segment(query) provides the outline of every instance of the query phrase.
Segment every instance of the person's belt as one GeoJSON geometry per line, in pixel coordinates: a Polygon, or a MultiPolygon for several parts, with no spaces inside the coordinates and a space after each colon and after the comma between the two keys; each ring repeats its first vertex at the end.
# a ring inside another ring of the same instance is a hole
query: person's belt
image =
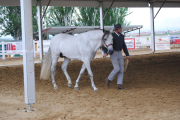
{"type": "Polygon", "coordinates": [[[116,50],[113,51],[120,52],[121,50],[116,51],[116,50]]]}

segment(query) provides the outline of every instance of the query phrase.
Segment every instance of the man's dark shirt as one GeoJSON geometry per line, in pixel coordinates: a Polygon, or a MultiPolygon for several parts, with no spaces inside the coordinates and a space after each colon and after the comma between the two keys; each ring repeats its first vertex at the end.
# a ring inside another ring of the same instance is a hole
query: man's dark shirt
{"type": "MultiPolygon", "coordinates": [[[[128,55],[129,57],[129,51],[128,53],[127,47],[124,40],[124,35],[120,34],[119,37],[116,33],[112,33],[113,39],[113,49],[116,51],[121,51],[123,48],[123,50],[127,57],[128,55]]],[[[103,47],[102,49],[103,49],[105,53],[107,53],[107,49],[103,47]]]]}

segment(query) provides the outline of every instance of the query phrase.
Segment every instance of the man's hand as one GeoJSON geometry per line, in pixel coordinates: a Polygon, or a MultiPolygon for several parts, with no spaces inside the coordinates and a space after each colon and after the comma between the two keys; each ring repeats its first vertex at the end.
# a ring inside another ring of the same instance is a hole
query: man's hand
{"type": "Polygon", "coordinates": [[[106,57],[107,55],[107,53],[105,53],[103,57],[106,57]]]}
{"type": "Polygon", "coordinates": [[[126,56],[126,59],[130,60],[130,57],[128,56],[126,56]]]}

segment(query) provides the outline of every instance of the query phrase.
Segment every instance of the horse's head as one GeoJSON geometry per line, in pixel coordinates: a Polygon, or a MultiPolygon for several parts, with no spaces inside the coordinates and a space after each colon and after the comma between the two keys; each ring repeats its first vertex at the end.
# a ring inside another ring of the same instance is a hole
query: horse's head
{"type": "Polygon", "coordinates": [[[109,31],[104,30],[104,34],[102,38],[104,47],[106,47],[108,50],[108,52],[110,55],[113,54],[114,50],[113,49],[113,38],[111,33],[112,31],[113,30],[109,31]]]}

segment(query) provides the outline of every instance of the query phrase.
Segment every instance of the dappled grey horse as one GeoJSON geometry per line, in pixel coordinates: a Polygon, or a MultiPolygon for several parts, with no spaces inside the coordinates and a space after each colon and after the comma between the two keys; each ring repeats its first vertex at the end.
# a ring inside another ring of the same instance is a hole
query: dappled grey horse
{"type": "Polygon", "coordinates": [[[55,71],[57,62],[60,55],[64,57],[64,61],[61,67],[68,81],[68,87],[72,87],[72,84],[71,79],[67,72],[67,67],[71,59],[80,60],[83,62],[82,69],[81,67],[80,73],[76,81],[76,83],[74,87],[77,91],[79,88],[78,84],[80,80],[82,74],[84,73],[85,69],[87,69],[91,82],[94,91],[98,90],[95,85],[93,79],[93,74],[91,70],[90,64],[91,60],[95,57],[97,50],[102,46],[106,47],[108,50],[109,54],[113,54],[113,38],[111,34],[112,29],[111,32],[107,31],[99,30],[94,30],[86,32],[85,32],[78,35],[74,36],[67,34],[59,34],[54,36],[51,40],[49,49],[44,59],[41,70],[40,78],[45,80],[50,78],[51,75],[52,81],[53,86],[54,84],[54,89],[58,89],[58,88],[55,81],[55,71]]]}

